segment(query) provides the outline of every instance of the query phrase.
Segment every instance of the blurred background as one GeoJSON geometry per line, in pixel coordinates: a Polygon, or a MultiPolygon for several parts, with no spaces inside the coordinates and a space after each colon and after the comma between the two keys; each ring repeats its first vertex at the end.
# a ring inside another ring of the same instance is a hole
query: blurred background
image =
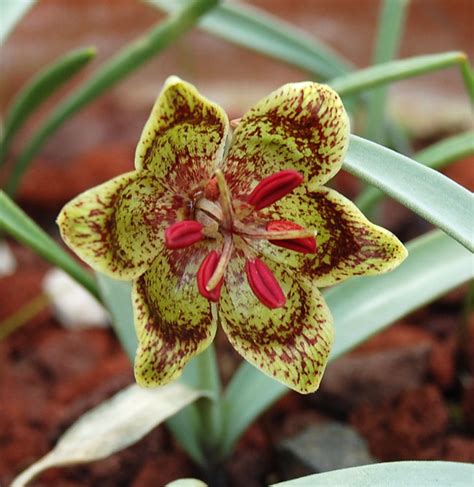
{"type": "MultiPolygon", "coordinates": [[[[402,321],[330,367],[320,394],[304,398],[291,393],[253,426],[241,441],[227,468],[234,485],[256,486],[310,472],[317,468],[303,455],[313,440],[299,437],[303,430],[333,421],[357,435],[343,441],[354,446],[350,453],[362,463],[378,460],[427,459],[474,461],[474,388],[463,379],[467,371],[474,372],[474,321],[466,322],[461,311],[466,291],[463,287],[402,321]]],[[[284,83],[309,79],[305,72],[231,44],[196,28],[77,114],[51,138],[27,172],[19,190],[18,201],[27,212],[57,237],[53,219],[63,204],[82,191],[132,168],[134,149],[144,123],[164,80],[173,73],[195,84],[200,91],[223,106],[231,118],[236,118],[263,96],[284,83]]],[[[49,450],[65,427],[86,410],[133,380],[129,362],[108,328],[64,329],[50,306],[44,306],[19,329],[0,342],[0,480],[2,484],[49,450]]],[[[41,0],[32,8],[0,50],[0,107],[3,117],[12,98],[21,86],[43,67],[70,49],[95,45],[98,52],[96,59],[31,118],[13,146],[10,160],[14,160],[46,114],[67,92],[84,80],[119,49],[166,16],[148,4],[131,0],[41,0]]],[[[245,3],[263,9],[331,46],[358,68],[371,64],[380,0],[250,0],[245,3]]],[[[472,127],[472,113],[459,70],[452,68],[391,85],[388,109],[410,134],[416,148],[472,127]]],[[[195,469],[162,427],[135,446],[91,466],[48,472],[32,485],[78,486],[159,485],[178,477],[195,474],[195,469]]],[[[459,50],[474,58],[473,24],[474,4],[473,0],[411,0],[399,57],[459,50]]],[[[17,269],[0,278],[0,324],[41,294],[49,267],[40,259],[14,242],[10,242],[17,269]]],[[[407,239],[426,231],[429,226],[395,203],[387,203],[379,216],[385,225],[407,239]]],[[[445,173],[473,191],[474,187],[473,157],[453,163],[445,173]]],[[[221,336],[218,340],[223,374],[228,379],[239,360],[221,336]]],[[[359,190],[359,182],[344,173],[334,183],[341,192],[353,197],[359,190]]],[[[327,436],[343,434],[335,427],[327,436]]]]}

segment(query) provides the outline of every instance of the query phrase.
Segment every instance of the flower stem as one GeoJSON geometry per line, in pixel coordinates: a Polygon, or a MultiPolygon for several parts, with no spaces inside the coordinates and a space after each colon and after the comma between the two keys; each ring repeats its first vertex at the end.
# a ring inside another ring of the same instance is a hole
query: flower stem
{"type": "Polygon", "coordinates": [[[220,439],[222,422],[221,417],[220,396],[221,386],[215,351],[213,345],[210,345],[204,352],[197,356],[193,363],[197,377],[197,384],[200,389],[208,391],[213,396],[201,399],[197,402],[201,425],[199,434],[201,442],[206,449],[215,447],[220,439]]]}

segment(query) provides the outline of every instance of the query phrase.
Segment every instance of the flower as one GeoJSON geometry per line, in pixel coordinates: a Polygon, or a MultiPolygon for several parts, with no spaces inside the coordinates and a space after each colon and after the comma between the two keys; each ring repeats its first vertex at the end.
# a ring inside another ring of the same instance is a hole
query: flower
{"type": "Polygon", "coordinates": [[[222,108],[201,96],[193,86],[176,77],[170,77],[159,95],[136,148],[135,169],[81,194],[65,206],[57,219],[64,240],[81,258],[98,271],[118,279],[133,280],[132,301],[139,345],[135,362],[136,382],[147,387],[165,384],[178,377],[188,361],[211,344],[219,321],[233,346],[248,362],[302,394],[317,390],[334,339],[331,314],[318,288],[334,284],[351,276],[380,274],[397,266],[406,257],[406,249],[392,233],[369,222],[351,202],[333,190],[323,186],[340,168],[348,145],[349,122],[339,96],[327,86],[311,82],[287,84],[264,98],[240,119],[230,139],[228,118],[222,108]]]}

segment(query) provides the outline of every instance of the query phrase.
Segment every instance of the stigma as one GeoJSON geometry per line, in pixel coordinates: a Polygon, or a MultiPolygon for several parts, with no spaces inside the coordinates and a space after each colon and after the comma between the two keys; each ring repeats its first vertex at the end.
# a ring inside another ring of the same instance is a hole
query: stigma
{"type": "MultiPolygon", "coordinates": [[[[192,203],[193,214],[191,219],[175,222],[165,230],[165,246],[172,251],[183,249],[202,241],[210,243],[218,238],[223,242],[221,251],[211,250],[202,262],[197,273],[197,287],[201,295],[215,304],[219,301],[227,267],[234,254],[234,240],[238,235],[245,243],[254,240],[266,240],[271,244],[304,254],[314,254],[317,250],[315,230],[308,229],[288,220],[264,221],[258,212],[286,196],[303,182],[303,175],[292,169],[280,171],[261,180],[246,198],[234,200],[221,170],[217,169],[201,191],[196,193],[195,199],[192,203]]],[[[284,307],[286,303],[286,296],[274,274],[264,261],[249,252],[243,271],[246,275],[249,286],[253,293],[264,306],[271,309],[284,307]]]]}

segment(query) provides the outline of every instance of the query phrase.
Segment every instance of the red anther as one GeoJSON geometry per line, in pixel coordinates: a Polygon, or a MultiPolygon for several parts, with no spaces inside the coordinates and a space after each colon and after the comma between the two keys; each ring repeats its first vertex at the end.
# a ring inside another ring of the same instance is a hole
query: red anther
{"type": "Polygon", "coordinates": [[[197,274],[197,278],[198,288],[200,294],[209,300],[215,302],[219,301],[221,289],[224,281],[223,277],[212,291],[208,291],[206,287],[215,270],[220,258],[220,254],[216,251],[213,251],[207,255],[201,264],[197,274]]]}
{"type": "Polygon", "coordinates": [[[212,201],[217,201],[219,198],[219,190],[217,181],[215,177],[214,177],[209,180],[204,189],[204,194],[206,198],[212,201]]]}
{"type": "Polygon", "coordinates": [[[189,246],[205,238],[202,232],[203,225],[197,221],[193,220],[183,220],[185,221],[180,221],[173,224],[165,230],[165,244],[168,249],[181,249],[189,246]]]}
{"type": "Polygon", "coordinates": [[[249,196],[247,201],[254,206],[256,210],[269,206],[289,193],[303,182],[303,176],[295,170],[287,169],[271,175],[263,179],[254,189],[249,196]]]}
{"type": "MultiPolygon", "coordinates": [[[[316,239],[313,237],[307,237],[303,238],[290,239],[278,240],[273,240],[269,239],[269,242],[275,245],[303,253],[316,253],[317,247],[316,239]]],[[[289,221],[283,220],[279,221],[275,221],[269,222],[266,226],[266,230],[270,232],[275,231],[298,230],[303,230],[304,228],[297,224],[289,221]]]]}
{"type": "Polygon", "coordinates": [[[245,268],[249,284],[256,297],[266,306],[271,309],[272,309],[284,306],[286,299],[285,295],[278,282],[270,269],[260,259],[257,258],[247,261],[245,268]]]}

